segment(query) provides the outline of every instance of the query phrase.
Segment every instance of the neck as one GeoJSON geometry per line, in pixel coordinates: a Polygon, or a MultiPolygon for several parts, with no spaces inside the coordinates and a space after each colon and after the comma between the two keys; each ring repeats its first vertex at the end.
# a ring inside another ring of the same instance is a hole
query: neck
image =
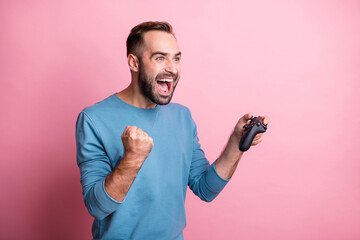
{"type": "Polygon", "coordinates": [[[136,83],[135,85],[133,80],[130,85],[126,88],[118,93],[117,94],[118,97],[125,102],[133,106],[140,108],[146,109],[150,109],[154,108],[158,105],[152,102],[152,101],[142,94],[137,84],[136,83]]]}

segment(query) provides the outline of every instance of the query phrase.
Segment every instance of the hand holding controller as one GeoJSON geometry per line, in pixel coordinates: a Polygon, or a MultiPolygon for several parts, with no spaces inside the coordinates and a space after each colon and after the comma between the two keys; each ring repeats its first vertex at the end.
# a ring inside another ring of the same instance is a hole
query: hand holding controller
{"type": "Polygon", "coordinates": [[[247,151],[250,147],[255,137],[258,133],[261,133],[266,132],[267,128],[267,125],[264,125],[263,122],[263,118],[259,116],[257,117],[253,117],[250,119],[251,121],[249,125],[244,125],[244,129],[245,129],[241,138],[239,146],[239,150],[243,152],[247,151]]]}

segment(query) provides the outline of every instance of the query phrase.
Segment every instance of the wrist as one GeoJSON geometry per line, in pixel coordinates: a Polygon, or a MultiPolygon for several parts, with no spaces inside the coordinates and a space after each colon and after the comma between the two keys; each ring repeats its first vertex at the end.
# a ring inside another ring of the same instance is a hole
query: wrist
{"type": "Polygon", "coordinates": [[[126,151],[121,161],[123,161],[131,166],[133,165],[136,166],[140,165],[141,166],[144,161],[145,161],[148,156],[148,154],[140,154],[136,152],[132,152],[126,151]]]}
{"type": "Polygon", "coordinates": [[[136,157],[133,155],[129,154],[125,154],[123,158],[121,159],[119,163],[115,168],[116,171],[121,172],[127,173],[136,172],[141,168],[143,161],[142,161],[137,157],[136,157]]]}
{"type": "Polygon", "coordinates": [[[234,131],[233,132],[230,137],[229,140],[230,141],[234,142],[235,143],[239,143],[241,138],[241,134],[237,133],[234,131]]]}
{"type": "Polygon", "coordinates": [[[243,153],[239,149],[239,145],[240,139],[237,135],[237,134],[233,132],[230,137],[226,146],[220,157],[220,158],[231,159],[234,161],[238,161],[241,157],[243,153]]]}

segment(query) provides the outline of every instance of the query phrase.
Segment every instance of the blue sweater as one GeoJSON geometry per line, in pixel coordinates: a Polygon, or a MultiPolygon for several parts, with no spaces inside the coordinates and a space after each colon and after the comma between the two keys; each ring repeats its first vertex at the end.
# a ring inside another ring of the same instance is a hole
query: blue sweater
{"type": "Polygon", "coordinates": [[[80,169],[82,187],[85,205],[90,213],[94,218],[92,233],[94,239],[183,239],[182,232],[186,225],[185,210],[184,206],[187,186],[204,201],[210,201],[214,199],[229,181],[221,178],[216,172],[214,164],[210,165],[200,146],[196,127],[189,110],[184,106],[172,103],[162,106],[158,105],[153,109],[141,109],[128,104],[114,94],[104,100],[83,110],[79,115],[76,126],[77,162],[80,169]],[[154,145],[150,154],[143,164],[124,200],[120,203],[108,195],[104,186],[105,179],[121,160],[124,152],[121,136],[126,126],[137,126],[149,134],[153,139],[154,145]]]}

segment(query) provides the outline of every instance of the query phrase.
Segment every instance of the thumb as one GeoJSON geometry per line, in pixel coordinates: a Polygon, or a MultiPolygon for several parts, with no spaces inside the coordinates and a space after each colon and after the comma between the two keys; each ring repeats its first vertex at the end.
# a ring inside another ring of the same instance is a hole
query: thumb
{"type": "Polygon", "coordinates": [[[236,125],[234,131],[235,135],[240,138],[244,130],[244,128],[243,128],[246,123],[250,120],[253,115],[252,113],[248,113],[244,115],[239,119],[239,120],[236,125]]]}
{"type": "Polygon", "coordinates": [[[246,114],[242,117],[241,117],[240,121],[242,125],[245,125],[248,121],[248,120],[252,119],[250,118],[254,116],[253,115],[251,112],[246,114]]]}

